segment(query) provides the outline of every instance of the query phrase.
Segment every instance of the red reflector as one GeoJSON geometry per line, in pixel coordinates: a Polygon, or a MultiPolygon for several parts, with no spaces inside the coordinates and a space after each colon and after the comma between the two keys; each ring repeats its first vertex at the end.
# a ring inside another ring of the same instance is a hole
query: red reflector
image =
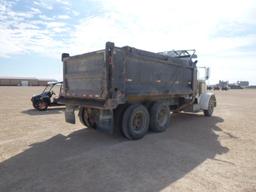
{"type": "Polygon", "coordinates": [[[108,61],[109,64],[112,64],[112,58],[113,57],[109,56],[108,61]]]}

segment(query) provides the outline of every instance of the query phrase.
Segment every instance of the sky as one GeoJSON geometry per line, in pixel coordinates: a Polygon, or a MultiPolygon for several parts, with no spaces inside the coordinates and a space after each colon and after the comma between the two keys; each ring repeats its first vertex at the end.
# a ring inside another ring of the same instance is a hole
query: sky
{"type": "Polygon", "coordinates": [[[104,48],[106,41],[112,41],[117,46],[130,46],[154,52],[166,51],[176,49],[197,49],[198,65],[210,67],[210,78],[208,83],[213,84],[221,80],[227,80],[234,82],[241,80],[249,80],[251,85],[256,83],[256,0],[217,0],[213,1],[201,0],[142,0],[138,1],[132,0],[78,0],[74,1],[68,0],[0,0],[0,76],[13,76],[62,79],[62,70],[61,53],[67,52],[72,55],[79,54],[104,48]]]}

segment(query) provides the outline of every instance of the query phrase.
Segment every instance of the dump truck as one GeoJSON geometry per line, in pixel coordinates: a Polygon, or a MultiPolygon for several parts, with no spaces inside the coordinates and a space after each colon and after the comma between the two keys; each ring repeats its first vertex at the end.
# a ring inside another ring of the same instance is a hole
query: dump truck
{"type": "MultiPolygon", "coordinates": [[[[71,56],[67,53],[62,53],[63,69],[63,88],[61,94],[62,102],[66,104],[65,117],[66,122],[75,124],[75,111],[78,110],[78,115],[81,123],[86,127],[104,131],[116,134],[121,134],[129,140],[141,139],[149,130],[155,132],[163,132],[171,125],[171,121],[170,117],[171,113],[184,111],[195,112],[203,111],[205,116],[211,116],[216,106],[216,98],[213,92],[207,92],[207,88],[205,80],[197,80],[197,56],[194,50],[178,50],[156,53],[142,50],[127,46],[123,47],[117,47],[111,42],[107,42],[104,49],[79,55],[71,56]]],[[[209,75],[209,69],[206,67],[206,80],[209,75]]]]}

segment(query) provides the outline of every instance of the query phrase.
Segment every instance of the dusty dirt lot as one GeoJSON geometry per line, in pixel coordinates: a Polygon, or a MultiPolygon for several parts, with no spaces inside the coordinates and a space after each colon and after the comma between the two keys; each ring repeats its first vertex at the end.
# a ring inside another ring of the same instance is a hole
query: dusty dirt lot
{"type": "Polygon", "coordinates": [[[130,141],[120,138],[114,138],[109,135],[85,128],[79,123],[71,125],[64,122],[63,108],[52,109],[46,112],[38,112],[33,110],[30,101],[31,95],[43,88],[19,87],[0,87],[0,192],[21,191],[25,192],[34,191],[50,191],[54,192],[73,191],[165,191],[201,191],[252,192],[256,190],[256,90],[243,90],[221,91],[216,92],[217,96],[218,106],[213,117],[207,118],[200,114],[176,114],[172,116],[172,125],[167,132],[156,134],[149,134],[140,141],[130,141]]]}

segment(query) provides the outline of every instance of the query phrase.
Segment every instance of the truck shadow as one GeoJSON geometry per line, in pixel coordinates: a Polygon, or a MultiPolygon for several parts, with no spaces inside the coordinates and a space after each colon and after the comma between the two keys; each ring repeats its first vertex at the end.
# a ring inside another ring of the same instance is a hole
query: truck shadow
{"type": "Polygon", "coordinates": [[[39,111],[35,109],[31,109],[23,110],[22,113],[34,116],[42,115],[46,115],[59,114],[63,112],[64,112],[65,108],[66,107],[53,107],[49,108],[45,111],[39,111]]]}
{"type": "Polygon", "coordinates": [[[0,164],[0,191],[55,191],[152,191],[159,191],[187,174],[208,159],[214,159],[217,154],[220,155],[228,152],[228,149],[220,144],[216,131],[223,131],[218,127],[218,123],[224,122],[222,118],[216,117],[207,118],[200,115],[194,115],[181,113],[173,115],[172,120],[172,126],[166,132],[157,134],[149,134],[141,140],[135,141],[128,141],[122,138],[118,138],[89,129],[83,129],[72,133],[66,136],[60,134],[42,142],[32,144],[29,149],[5,161],[0,164]]]}

